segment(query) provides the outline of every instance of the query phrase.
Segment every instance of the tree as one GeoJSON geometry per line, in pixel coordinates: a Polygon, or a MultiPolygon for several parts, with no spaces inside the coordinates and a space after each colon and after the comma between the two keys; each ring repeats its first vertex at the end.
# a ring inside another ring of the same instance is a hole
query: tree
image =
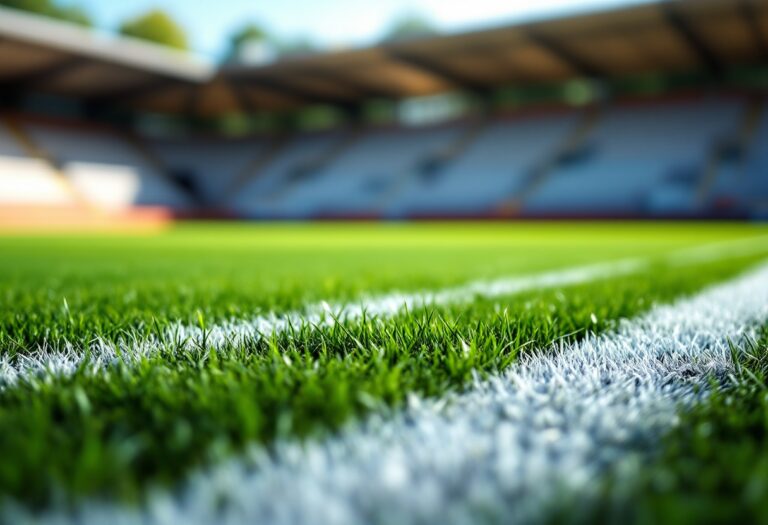
{"type": "Polygon", "coordinates": [[[293,40],[280,42],[278,46],[278,52],[281,57],[299,56],[309,54],[317,51],[318,49],[314,42],[307,38],[300,37],[293,40]]]}
{"type": "Polygon", "coordinates": [[[267,31],[251,21],[236,31],[231,35],[225,61],[229,63],[246,63],[259,61],[268,53],[267,48],[270,48],[271,38],[267,31]]]}
{"type": "Polygon", "coordinates": [[[245,44],[252,42],[263,42],[269,40],[270,37],[267,31],[255,23],[252,22],[247,24],[233,34],[230,39],[230,45],[231,49],[236,49],[245,44]]]}
{"type": "Polygon", "coordinates": [[[52,0],[0,0],[0,6],[23,10],[28,12],[61,20],[89,27],[93,25],[90,17],[82,8],[75,6],[62,6],[57,4],[52,0]]]}
{"type": "Polygon", "coordinates": [[[384,41],[396,41],[433,35],[437,34],[437,31],[430,21],[421,15],[414,13],[409,13],[400,16],[392,23],[385,36],[384,41]]]}
{"type": "Polygon", "coordinates": [[[166,46],[183,50],[188,50],[188,41],[185,32],[181,26],[173,20],[171,16],[162,10],[154,9],[144,14],[132,19],[123,22],[119,29],[119,33],[124,35],[149,41],[166,46]]]}
{"type": "Polygon", "coordinates": [[[290,39],[283,39],[272,34],[256,23],[250,22],[233,33],[229,40],[229,45],[224,61],[228,63],[250,64],[268,61],[280,57],[301,55],[314,52],[317,48],[311,40],[301,37],[290,39]]]}
{"type": "Polygon", "coordinates": [[[89,15],[81,8],[77,6],[56,6],[51,15],[51,17],[86,27],[93,27],[93,22],[89,15]]]}

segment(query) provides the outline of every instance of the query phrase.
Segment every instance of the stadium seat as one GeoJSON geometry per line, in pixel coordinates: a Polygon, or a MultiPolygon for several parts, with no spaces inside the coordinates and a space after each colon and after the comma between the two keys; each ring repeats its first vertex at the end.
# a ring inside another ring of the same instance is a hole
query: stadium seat
{"type": "Polygon", "coordinates": [[[29,205],[66,205],[73,204],[73,197],[64,182],[51,166],[41,159],[30,158],[5,126],[0,126],[0,204],[29,205]]]}
{"type": "Polygon", "coordinates": [[[711,148],[719,140],[735,132],[743,103],[736,99],[707,97],[682,101],[618,106],[606,112],[590,139],[596,150],[596,155],[589,163],[559,167],[553,175],[523,204],[526,211],[538,214],[593,214],[638,215],[644,212],[653,189],[661,184],[670,173],[677,170],[702,169],[711,148]]]}
{"type": "Polygon", "coordinates": [[[498,119],[485,129],[463,155],[450,165],[433,181],[411,178],[399,201],[393,204],[392,212],[396,214],[430,214],[439,215],[462,214],[481,214],[490,211],[505,198],[520,190],[531,167],[546,156],[574,123],[576,118],[572,112],[554,116],[530,117],[519,119],[498,119]]]}
{"type": "Polygon", "coordinates": [[[120,136],[105,129],[53,124],[27,123],[25,128],[33,140],[49,153],[69,179],[77,192],[94,205],[111,210],[126,208],[130,206],[163,206],[171,208],[182,209],[189,205],[188,198],[146,159],[120,136]]]}
{"type": "Polygon", "coordinates": [[[293,138],[280,150],[279,154],[258,173],[253,178],[234,198],[231,205],[238,214],[250,217],[276,217],[302,213],[301,203],[297,203],[290,197],[293,185],[302,182],[296,179],[301,170],[309,166],[344,139],[344,133],[335,132],[302,133],[293,138]]]}
{"type": "Polygon", "coordinates": [[[724,167],[713,189],[713,201],[745,204],[749,207],[768,202],[768,111],[764,111],[761,121],[749,145],[742,158],[734,159],[724,167]]]}
{"type": "Polygon", "coordinates": [[[151,141],[151,146],[158,156],[178,175],[188,178],[198,194],[202,195],[204,204],[219,203],[226,195],[232,184],[267,147],[267,140],[258,138],[240,139],[231,139],[211,137],[193,137],[151,141]]]}
{"type": "Polygon", "coordinates": [[[303,215],[365,215],[381,213],[388,192],[394,190],[398,183],[413,176],[420,161],[441,148],[445,147],[461,133],[461,124],[410,128],[392,128],[373,130],[363,136],[321,173],[299,186],[286,197],[292,200],[291,206],[303,215]]]}

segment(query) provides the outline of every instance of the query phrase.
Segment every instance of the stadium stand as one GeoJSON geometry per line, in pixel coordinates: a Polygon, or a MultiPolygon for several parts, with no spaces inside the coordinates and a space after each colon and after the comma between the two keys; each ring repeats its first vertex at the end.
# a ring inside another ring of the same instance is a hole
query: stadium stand
{"type": "Polygon", "coordinates": [[[183,209],[189,205],[189,198],[136,149],[117,134],[107,128],[34,122],[24,123],[24,128],[33,141],[50,154],[54,162],[70,181],[72,185],[89,203],[104,209],[119,209],[134,206],[156,206],[161,205],[176,209],[183,209]]]}
{"type": "Polygon", "coordinates": [[[714,184],[710,204],[715,209],[757,209],[764,214],[768,209],[768,113],[763,100],[754,105],[755,125],[743,134],[741,142],[737,143],[725,160],[720,176],[714,184]]]}
{"type": "Polygon", "coordinates": [[[596,128],[583,155],[561,164],[545,184],[524,202],[524,210],[533,213],[553,214],[640,215],[649,212],[653,191],[670,180],[688,182],[689,190],[685,200],[692,202],[695,197],[695,183],[700,177],[710,150],[722,139],[735,134],[742,105],[741,101],[717,98],[696,100],[620,106],[607,111],[596,128]]]}
{"type": "Polygon", "coordinates": [[[574,124],[576,118],[573,112],[568,111],[558,115],[526,116],[521,118],[495,119],[463,154],[439,173],[426,177],[413,177],[410,186],[400,199],[395,212],[411,216],[420,214],[440,216],[461,215],[481,215],[495,209],[505,198],[522,190],[531,170],[550,152],[574,124]]]}
{"type": "Polygon", "coordinates": [[[433,128],[421,128],[415,129],[398,127],[369,131],[324,169],[292,191],[290,198],[297,201],[308,216],[366,216],[381,214],[378,205],[384,195],[403,173],[415,172],[420,161],[426,160],[431,154],[444,148],[462,133],[461,125],[450,125],[433,128]]]}
{"type": "MultiPolygon", "coordinates": [[[[310,175],[277,198],[274,189],[292,181],[290,161],[305,146],[319,143],[318,137],[296,137],[296,146],[261,175],[260,181],[239,197],[238,209],[249,216],[276,217],[358,216],[419,217],[480,216],[491,213],[506,202],[527,193],[530,181],[542,164],[549,173],[529,197],[520,197],[529,214],[599,216],[684,215],[696,212],[697,187],[706,170],[707,159],[720,144],[737,135],[740,118],[747,101],[735,96],[693,97],[672,101],[628,102],[605,108],[599,118],[588,111],[586,128],[577,112],[570,110],[492,119],[459,156],[435,169],[428,165],[433,153],[461,135],[465,122],[433,127],[369,131],[323,171],[310,175]],[[380,208],[381,197],[404,172],[408,181],[386,208],[380,208]]],[[[748,168],[755,180],[762,180],[756,160],[748,168]]],[[[760,151],[761,137],[758,131],[755,141],[760,151]]]]}
{"type": "Polygon", "coordinates": [[[288,140],[276,156],[257,173],[250,180],[233,198],[231,205],[238,214],[247,217],[278,217],[304,214],[307,210],[302,209],[301,203],[292,198],[293,188],[301,185],[304,179],[310,178],[330,163],[357,139],[357,133],[353,131],[348,133],[333,132],[305,133],[288,140]]]}
{"type": "Polygon", "coordinates": [[[752,149],[748,158],[745,180],[746,193],[750,195],[757,196],[765,203],[768,198],[768,145],[768,115],[766,115],[755,137],[755,143],[759,146],[752,149]]]}
{"type": "Polygon", "coordinates": [[[211,214],[260,219],[603,216],[654,217],[756,216],[768,212],[768,76],[768,0],[667,0],[594,11],[575,10],[558,18],[539,18],[460,34],[427,36],[353,49],[286,58],[267,63],[216,67],[183,54],[127,38],[99,36],[80,28],[0,7],[0,202],[4,206],[87,206],[100,210],[129,210],[158,206],[178,215],[211,214]],[[460,96],[470,100],[463,113],[417,125],[397,112],[420,99],[460,96]],[[280,122],[267,130],[256,126],[239,137],[226,136],[222,122],[232,115],[280,122]],[[320,131],[308,131],[298,116],[329,107],[344,117],[320,131]],[[175,121],[170,132],[140,134],[142,118],[160,116],[175,121]],[[393,108],[384,120],[367,116],[370,104],[384,102],[393,108]],[[574,84],[587,85],[587,97],[569,95],[574,84]],[[516,90],[513,103],[500,103],[508,89],[516,90]],[[519,93],[560,93],[542,100],[519,93]]]}
{"type": "Polygon", "coordinates": [[[192,137],[194,138],[153,140],[151,148],[166,164],[176,179],[182,181],[199,199],[203,205],[218,205],[227,194],[229,189],[249,168],[257,160],[269,149],[269,141],[261,137],[237,140],[215,137],[192,137]]]}
{"type": "Polygon", "coordinates": [[[37,158],[30,154],[17,139],[10,123],[4,122],[0,129],[0,204],[7,205],[70,205],[74,203],[75,199],[67,183],[56,170],[43,159],[37,158]]]}

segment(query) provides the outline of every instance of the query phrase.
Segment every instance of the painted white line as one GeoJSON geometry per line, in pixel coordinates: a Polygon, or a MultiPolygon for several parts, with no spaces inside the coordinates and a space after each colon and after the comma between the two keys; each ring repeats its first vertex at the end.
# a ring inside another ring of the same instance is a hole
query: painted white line
{"type": "MultiPolygon", "coordinates": [[[[117,342],[98,340],[93,342],[87,351],[71,344],[55,348],[44,345],[35,351],[14,356],[0,355],[0,389],[24,379],[50,375],[70,375],[83,366],[95,373],[111,366],[119,360],[130,363],[157,355],[165,348],[193,349],[202,347],[217,348],[239,344],[306,326],[317,327],[331,326],[338,321],[354,321],[366,316],[384,319],[422,307],[467,303],[477,298],[492,298],[508,296],[535,290],[586,283],[636,273],[649,266],[651,259],[624,259],[617,261],[557,270],[538,274],[475,282],[435,291],[397,292],[362,298],[348,303],[330,304],[323,302],[298,311],[281,314],[268,314],[244,320],[230,320],[205,328],[178,323],[169,328],[162,338],[124,339],[117,342]]],[[[768,252],[768,236],[712,244],[674,252],[662,259],[677,265],[691,265],[768,252]]]]}
{"type": "MultiPolygon", "coordinates": [[[[384,319],[391,318],[401,313],[425,307],[468,303],[478,298],[493,298],[510,296],[530,291],[585,283],[635,273],[648,266],[648,261],[639,259],[626,259],[618,261],[556,270],[538,274],[484,281],[476,281],[460,286],[434,291],[422,291],[410,293],[394,292],[360,299],[349,303],[330,304],[325,302],[308,307],[305,311],[278,316],[273,315],[247,320],[228,321],[206,330],[206,341],[215,347],[254,339],[263,335],[267,336],[305,325],[321,327],[331,326],[338,321],[355,321],[365,317],[384,319]]],[[[201,341],[204,335],[202,330],[195,326],[178,326],[178,332],[183,338],[192,341],[201,341]]]]}
{"type": "Polygon", "coordinates": [[[691,248],[680,250],[669,257],[669,263],[672,265],[682,266],[716,261],[721,260],[726,256],[732,258],[754,256],[766,253],[766,248],[768,245],[768,236],[760,236],[695,246],[691,248]]]}
{"type": "MultiPolygon", "coordinates": [[[[768,318],[768,266],[669,306],[658,307],[639,319],[622,323],[615,333],[590,337],[579,343],[523,359],[502,375],[476,384],[466,393],[435,400],[413,399],[405,410],[390,417],[375,416],[347,427],[336,437],[306,444],[281,442],[270,456],[257,447],[247,456],[192,476],[178,495],[155,493],[141,510],[86,503],[74,514],[45,515],[38,523],[119,524],[225,524],[248,523],[288,524],[433,523],[538,523],[552,518],[551,512],[568,508],[572,519],[597,496],[599,475],[626,462],[634,453],[656,446],[658,438],[675,425],[681,405],[693,403],[705,395],[712,376],[723,376],[731,371],[729,344],[755,335],[756,326],[768,318]]],[[[23,514],[13,514],[16,523],[25,523],[23,514]]]]}
{"type": "MultiPolygon", "coordinates": [[[[87,353],[86,367],[93,372],[107,368],[120,359],[127,362],[136,361],[156,355],[169,345],[185,349],[200,348],[204,343],[207,348],[222,348],[228,345],[235,345],[306,326],[318,327],[331,326],[338,321],[356,321],[364,316],[386,319],[408,310],[429,306],[437,306],[469,302],[479,297],[488,298],[509,296],[533,290],[585,283],[602,279],[635,273],[648,266],[648,261],[637,259],[627,259],[618,261],[495,280],[474,282],[461,286],[435,291],[423,291],[412,293],[394,292],[382,295],[362,298],[354,302],[331,305],[325,302],[310,306],[303,310],[278,315],[270,314],[245,320],[226,321],[203,330],[197,326],[176,324],[167,331],[164,341],[155,338],[123,340],[116,343],[105,341],[94,341],[87,353]]],[[[12,385],[21,379],[49,374],[66,375],[74,373],[84,362],[86,352],[71,345],[59,348],[43,347],[34,352],[12,357],[0,356],[0,385],[12,385]]]]}

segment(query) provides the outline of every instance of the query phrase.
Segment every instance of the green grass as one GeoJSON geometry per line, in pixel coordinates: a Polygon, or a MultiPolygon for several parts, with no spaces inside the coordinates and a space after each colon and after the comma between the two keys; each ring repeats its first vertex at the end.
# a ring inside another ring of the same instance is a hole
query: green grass
{"type": "Polygon", "coordinates": [[[202,225],[183,226],[158,235],[0,236],[0,348],[11,346],[21,351],[35,348],[44,341],[55,344],[63,340],[84,343],[98,336],[111,340],[127,330],[148,332],[157,323],[178,320],[195,325],[200,311],[210,323],[225,318],[250,316],[261,311],[286,311],[320,299],[347,299],[382,290],[428,288],[494,276],[526,273],[628,257],[661,255],[675,249],[714,242],[749,238],[765,234],[768,230],[754,226],[721,224],[703,225],[586,224],[574,225],[557,223],[508,225],[275,225],[262,227],[202,225]]]}
{"type": "Polygon", "coordinates": [[[161,354],[140,363],[117,365],[106,373],[41,378],[0,391],[0,494],[34,505],[45,505],[62,493],[65,499],[91,495],[135,501],[151,484],[172,485],[197,466],[215,463],[256,442],[269,446],[275,439],[318,437],[370,412],[401,406],[410,392],[431,397],[466,386],[474,371],[486,374],[506,368],[523,352],[544,351],[557,339],[576,340],[590,331],[608,331],[615,322],[738,273],[759,260],[758,255],[692,266],[667,266],[660,260],[675,249],[764,235],[764,228],[739,225],[550,225],[279,225],[258,227],[193,225],[150,236],[8,236],[0,240],[0,353],[31,353],[41,344],[85,346],[95,338],[143,337],[174,321],[196,324],[200,314],[207,323],[293,309],[320,299],[343,300],[383,290],[432,288],[483,278],[521,274],[631,257],[656,258],[653,268],[632,276],[496,299],[408,312],[388,320],[369,320],[316,330],[307,328],[213,351],[209,348],[180,352],[170,340],[161,354]]]}
{"type": "Polygon", "coordinates": [[[657,456],[643,467],[635,485],[619,491],[632,512],[626,515],[627,522],[691,524],[712,523],[768,523],[768,324],[758,339],[742,348],[734,349],[735,375],[726,379],[708,400],[685,414],[677,428],[665,438],[657,456]]]}

